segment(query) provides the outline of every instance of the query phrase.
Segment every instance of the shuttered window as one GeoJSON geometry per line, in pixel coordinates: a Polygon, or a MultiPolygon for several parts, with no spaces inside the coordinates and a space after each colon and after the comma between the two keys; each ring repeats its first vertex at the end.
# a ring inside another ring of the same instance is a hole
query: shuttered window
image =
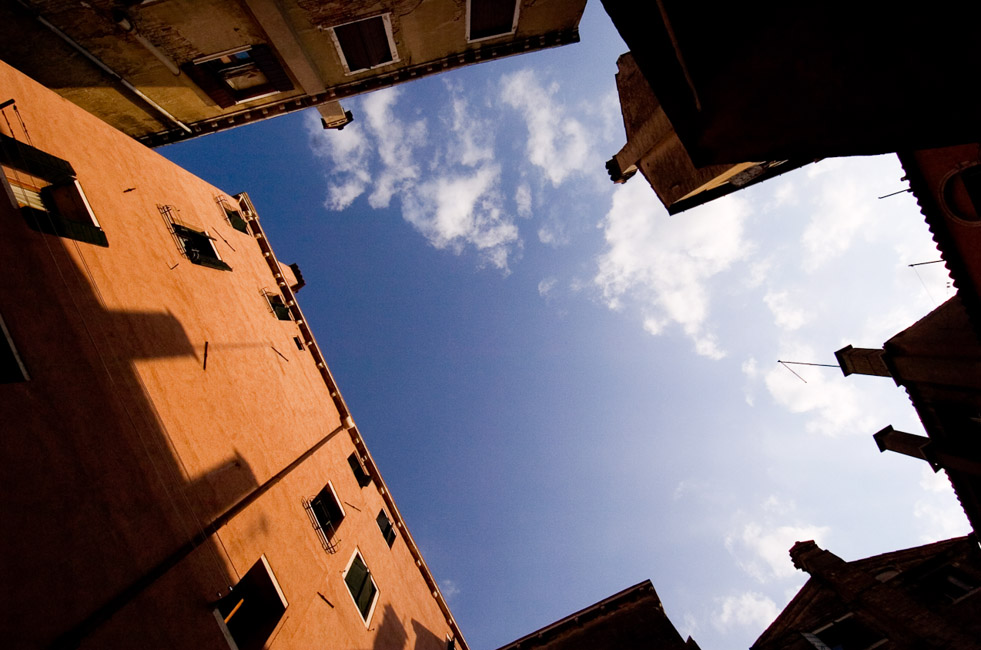
{"type": "Polygon", "coordinates": [[[359,553],[356,553],[345,576],[345,581],[363,619],[367,622],[371,614],[377,594],[377,588],[364,561],[359,553]]]}
{"type": "Polygon", "coordinates": [[[514,33],[517,15],[517,0],[469,0],[469,27],[468,40],[473,41],[514,33]]]}
{"type": "Polygon", "coordinates": [[[351,73],[374,68],[394,62],[398,60],[388,15],[387,14],[350,23],[332,28],[332,33],[347,72],[351,73]]]}

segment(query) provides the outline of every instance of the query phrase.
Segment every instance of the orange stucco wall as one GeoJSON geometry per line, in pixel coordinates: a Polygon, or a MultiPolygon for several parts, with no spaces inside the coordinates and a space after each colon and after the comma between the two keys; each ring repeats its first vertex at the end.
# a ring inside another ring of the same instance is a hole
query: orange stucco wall
{"type": "Polygon", "coordinates": [[[106,248],[41,233],[29,228],[19,211],[0,193],[0,248],[5,280],[0,284],[0,312],[31,380],[0,385],[0,484],[2,488],[0,621],[8,647],[45,647],[66,633],[78,632],[82,647],[228,648],[212,612],[213,605],[264,553],[290,605],[266,645],[277,648],[441,648],[452,629],[406,541],[404,528],[390,550],[374,519],[386,505],[377,480],[361,488],[346,461],[355,448],[308,348],[296,349],[297,325],[272,316],[261,290],[276,290],[276,282],[253,236],[233,230],[216,204],[218,190],[0,63],[0,101],[13,98],[25,124],[0,122],[1,132],[71,163],[109,242],[106,248]],[[330,480],[348,513],[338,531],[338,552],[323,550],[300,500],[315,495],[330,480]],[[211,234],[229,272],[192,264],[184,255],[157,206],[171,205],[182,222],[211,234]],[[333,435],[324,445],[157,577],[127,592],[196,535],[326,437],[333,435]],[[355,549],[360,549],[380,592],[370,625],[363,623],[341,576],[355,549]]]}

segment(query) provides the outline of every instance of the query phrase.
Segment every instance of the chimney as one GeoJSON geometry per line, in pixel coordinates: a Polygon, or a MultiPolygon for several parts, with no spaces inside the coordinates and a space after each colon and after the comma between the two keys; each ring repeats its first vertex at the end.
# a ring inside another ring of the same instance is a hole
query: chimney
{"type": "Polygon", "coordinates": [[[835,352],[835,356],[843,373],[846,377],[852,374],[893,377],[884,360],[884,349],[853,348],[849,345],[835,352]]]}

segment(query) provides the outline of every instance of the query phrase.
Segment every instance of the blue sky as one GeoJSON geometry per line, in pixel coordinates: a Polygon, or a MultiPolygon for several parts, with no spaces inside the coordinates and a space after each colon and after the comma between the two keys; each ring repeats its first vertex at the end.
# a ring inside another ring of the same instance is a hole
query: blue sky
{"type": "Polygon", "coordinates": [[[895,156],[823,161],[682,215],[669,218],[640,175],[621,187],[611,184],[603,165],[625,142],[614,80],[616,57],[627,50],[595,1],[586,8],[580,44],[467,68],[343,102],[357,120],[342,132],[322,131],[315,113],[298,114],[161,149],[163,154],[229,192],[249,191],[280,260],[299,263],[309,285],[298,295],[352,412],[472,648],[490,650],[639,581],[651,578],[677,628],[707,649],[748,647],[805,580],[786,554],[794,540],[814,539],[848,560],[966,533],[969,527],[943,475],[896,454],[879,454],[870,435],[885,425],[923,432],[907,398],[889,379],[843,376],[833,368],[796,367],[806,383],[776,363],[776,359],[834,363],[833,351],[847,344],[875,348],[952,295],[942,265],[908,266],[940,257],[910,195],[876,198],[904,188],[895,156]]]}

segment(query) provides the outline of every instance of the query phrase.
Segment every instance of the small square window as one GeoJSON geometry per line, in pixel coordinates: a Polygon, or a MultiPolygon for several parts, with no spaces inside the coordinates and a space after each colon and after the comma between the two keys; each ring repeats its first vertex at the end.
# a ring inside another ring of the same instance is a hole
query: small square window
{"type": "Polygon", "coordinates": [[[519,5],[518,0],[468,0],[467,7],[467,38],[469,42],[478,41],[508,35],[515,33],[518,21],[519,5]]]}
{"type": "Polygon", "coordinates": [[[217,602],[214,614],[231,648],[242,650],[260,650],[272,634],[289,605],[264,554],[250,569],[227,595],[217,602]]]}
{"type": "Polygon", "coordinates": [[[386,514],[383,508],[377,516],[376,521],[389,547],[391,548],[396,538],[396,532],[393,524],[386,514]]]}
{"type": "Polygon", "coordinates": [[[192,263],[216,269],[231,271],[231,267],[221,260],[213,240],[207,232],[197,230],[178,224],[173,224],[174,234],[181,243],[184,254],[192,263]]]}
{"type": "Polygon", "coordinates": [[[30,379],[25,366],[19,355],[4,321],[0,315],[0,383],[13,383],[25,381],[30,379]]]}
{"type": "Polygon", "coordinates": [[[389,14],[370,18],[349,23],[331,28],[331,34],[346,73],[350,74],[390,64],[399,61],[392,30],[389,14]]]}
{"type": "Polygon", "coordinates": [[[331,553],[336,552],[337,543],[336,532],[346,514],[329,480],[322,490],[313,499],[303,499],[304,506],[307,510],[316,531],[325,550],[331,553]]]}
{"type": "Polygon", "coordinates": [[[256,44],[198,58],[180,67],[210,98],[223,108],[294,89],[293,83],[268,45],[256,44]]]}
{"type": "Polygon", "coordinates": [[[354,475],[360,487],[364,487],[371,483],[371,478],[356,452],[348,456],[348,461],[354,475]]]}
{"type": "Polygon", "coordinates": [[[922,584],[923,591],[930,596],[931,601],[954,603],[971,594],[978,589],[978,581],[957,567],[948,565],[930,574],[923,579],[922,584]]]}
{"type": "Polygon", "coordinates": [[[371,618],[378,595],[378,589],[360,553],[356,551],[353,556],[344,574],[344,580],[362,618],[367,626],[371,618]]]}

